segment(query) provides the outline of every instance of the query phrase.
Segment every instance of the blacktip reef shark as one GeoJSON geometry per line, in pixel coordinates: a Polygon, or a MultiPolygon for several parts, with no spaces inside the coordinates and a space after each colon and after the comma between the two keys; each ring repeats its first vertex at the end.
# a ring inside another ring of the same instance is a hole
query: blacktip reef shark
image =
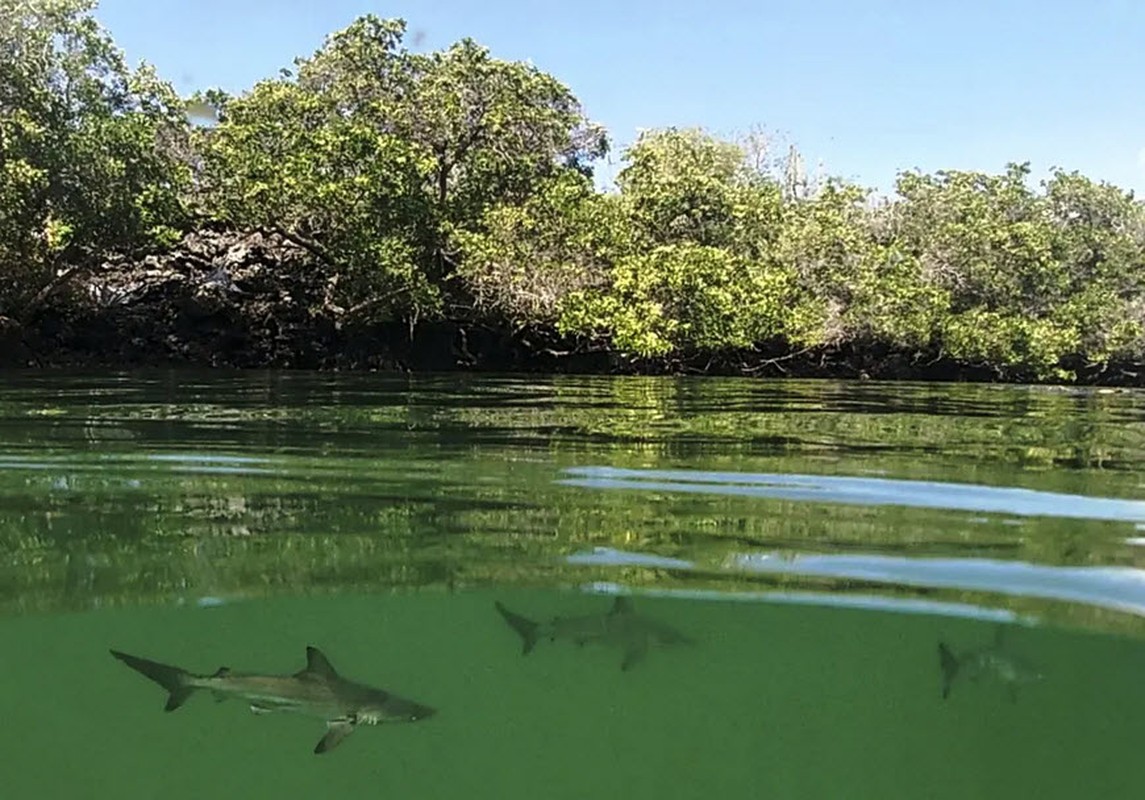
{"type": "Polygon", "coordinates": [[[984,677],[991,677],[1004,685],[1012,702],[1016,701],[1019,686],[1036,682],[1044,677],[1036,667],[1004,649],[1005,627],[999,626],[995,631],[994,641],[988,645],[976,647],[957,654],[945,643],[939,641],[938,650],[942,679],[942,699],[949,697],[954,680],[961,674],[975,683],[984,677]]]}
{"type": "Polygon", "coordinates": [[[526,655],[532,651],[539,640],[547,638],[551,641],[568,640],[580,645],[598,643],[619,647],[624,653],[621,669],[626,671],[643,659],[652,645],[691,644],[691,639],[670,626],[635,612],[630,598],[622,596],[616,598],[609,612],[601,614],[552,618],[548,623],[535,622],[511,611],[498,601],[495,606],[500,615],[521,638],[523,645],[522,654],[526,655]]]}
{"type": "Polygon", "coordinates": [[[336,747],[360,725],[418,721],[434,715],[434,709],[381,690],[350,681],[340,677],[323,653],[315,647],[306,647],[307,667],[292,675],[241,674],[222,667],[212,675],[196,675],[180,668],[111,650],[113,656],[166,689],[169,694],[165,707],[168,712],[177,709],[197,690],[208,690],[220,700],[236,696],[249,702],[252,712],[291,711],[321,718],[327,722],[327,732],[313,750],[318,755],[336,747]]]}

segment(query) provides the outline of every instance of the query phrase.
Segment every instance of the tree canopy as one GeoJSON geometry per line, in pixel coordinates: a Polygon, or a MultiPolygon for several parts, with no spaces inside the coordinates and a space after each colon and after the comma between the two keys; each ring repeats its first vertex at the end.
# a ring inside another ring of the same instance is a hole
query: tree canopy
{"type": "Polygon", "coordinates": [[[1128,191],[1059,169],[1038,185],[1028,164],[1009,164],[998,175],[954,170],[899,173],[892,197],[879,198],[863,187],[829,176],[806,182],[794,149],[783,166],[760,156],[759,141],[729,142],[699,129],[652,129],[621,150],[616,187],[597,187],[592,170],[611,144],[565,84],[531,64],[502,60],[469,38],[432,53],[413,52],[404,45],[405,21],[366,15],[328,37],[319,50],[233,97],[214,89],[183,99],[146,64],[131,68],[94,18],[91,0],[0,0],[0,315],[25,320],[75,272],[94,269],[112,254],[136,255],[175,244],[183,233],[205,225],[274,231],[310,251],[329,288],[324,312],[358,325],[435,318],[520,329],[542,328],[630,360],[774,355],[837,348],[892,350],[986,368],[1002,378],[1061,379],[1114,362],[1136,364],[1145,357],[1145,206],[1128,191]],[[187,110],[206,107],[218,118],[210,127],[193,124],[187,110]]]}
{"type": "Polygon", "coordinates": [[[90,266],[109,250],[137,248],[171,242],[184,221],[183,201],[189,175],[187,167],[175,154],[188,126],[178,95],[147,66],[130,69],[108,35],[90,15],[95,3],[85,0],[0,0],[0,276],[0,313],[19,311],[64,271],[90,266]]]}

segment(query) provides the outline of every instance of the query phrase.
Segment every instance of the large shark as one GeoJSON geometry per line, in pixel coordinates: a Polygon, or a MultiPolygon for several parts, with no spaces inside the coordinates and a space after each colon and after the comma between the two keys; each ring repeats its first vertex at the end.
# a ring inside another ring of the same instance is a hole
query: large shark
{"type": "Polygon", "coordinates": [[[381,690],[349,681],[339,676],[323,653],[315,647],[306,647],[307,667],[292,675],[239,674],[223,666],[212,675],[197,675],[179,668],[111,650],[113,656],[166,689],[169,694],[164,710],[172,711],[180,707],[195,690],[206,689],[218,699],[237,697],[248,701],[252,712],[292,711],[322,718],[327,722],[327,732],[314,749],[314,753],[323,753],[336,747],[360,725],[418,721],[435,714],[434,709],[381,690]]]}
{"type": "Polygon", "coordinates": [[[568,617],[554,617],[547,623],[535,622],[511,611],[498,601],[494,606],[511,628],[520,635],[523,645],[523,655],[527,655],[542,637],[553,641],[560,639],[572,641],[578,645],[597,643],[619,647],[624,653],[621,669],[626,671],[644,658],[650,646],[691,643],[691,639],[670,626],[634,612],[630,598],[621,596],[616,598],[609,613],[568,617]]]}
{"type": "Polygon", "coordinates": [[[958,655],[942,641],[937,645],[942,676],[942,696],[944,700],[949,696],[955,677],[962,675],[975,682],[984,677],[990,677],[1004,684],[1011,701],[1016,701],[1019,686],[1042,680],[1043,674],[1035,667],[1004,648],[1005,629],[1000,626],[996,629],[994,640],[991,644],[969,649],[958,655]]]}

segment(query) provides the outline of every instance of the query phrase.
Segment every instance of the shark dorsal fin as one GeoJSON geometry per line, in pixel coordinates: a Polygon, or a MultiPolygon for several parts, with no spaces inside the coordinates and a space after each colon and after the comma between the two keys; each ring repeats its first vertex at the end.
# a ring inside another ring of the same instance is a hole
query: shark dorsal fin
{"type": "Polygon", "coordinates": [[[230,668],[225,666],[221,666],[211,677],[220,678],[228,676],[231,672],[230,668]]]}
{"type": "Polygon", "coordinates": [[[299,673],[300,676],[307,675],[328,678],[337,678],[337,673],[325,655],[318,648],[311,646],[306,647],[307,661],[307,667],[299,673]]]}
{"type": "Polygon", "coordinates": [[[618,596],[615,599],[609,614],[612,615],[631,613],[633,608],[631,598],[624,596],[618,596]]]}

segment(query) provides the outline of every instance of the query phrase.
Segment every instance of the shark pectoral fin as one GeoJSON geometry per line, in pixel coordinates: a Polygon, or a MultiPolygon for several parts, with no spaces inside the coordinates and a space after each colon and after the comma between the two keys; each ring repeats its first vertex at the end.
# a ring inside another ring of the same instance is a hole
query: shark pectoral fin
{"type": "MultiPolygon", "coordinates": [[[[252,702],[249,707],[252,713],[262,715],[274,712],[274,708],[268,705],[256,703],[252,702]]],[[[224,699],[222,696],[217,699],[224,699]]]]}
{"type": "Polygon", "coordinates": [[[621,671],[627,671],[644,658],[648,650],[648,645],[647,641],[642,641],[632,645],[626,649],[624,659],[621,666],[621,671]]]}
{"type": "Polygon", "coordinates": [[[328,722],[328,730],[325,736],[319,741],[314,750],[314,754],[321,754],[333,749],[355,730],[355,724],[348,720],[340,719],[328,722]]]}
{"type": "Polygon", "coordinates": [[[1018,698],[1018,690],[1017,685],[1013,683],[1009,683],[1007,686],[1007,690],[1009,698],[1011,703],[1016,703],[1018,698]]]}

